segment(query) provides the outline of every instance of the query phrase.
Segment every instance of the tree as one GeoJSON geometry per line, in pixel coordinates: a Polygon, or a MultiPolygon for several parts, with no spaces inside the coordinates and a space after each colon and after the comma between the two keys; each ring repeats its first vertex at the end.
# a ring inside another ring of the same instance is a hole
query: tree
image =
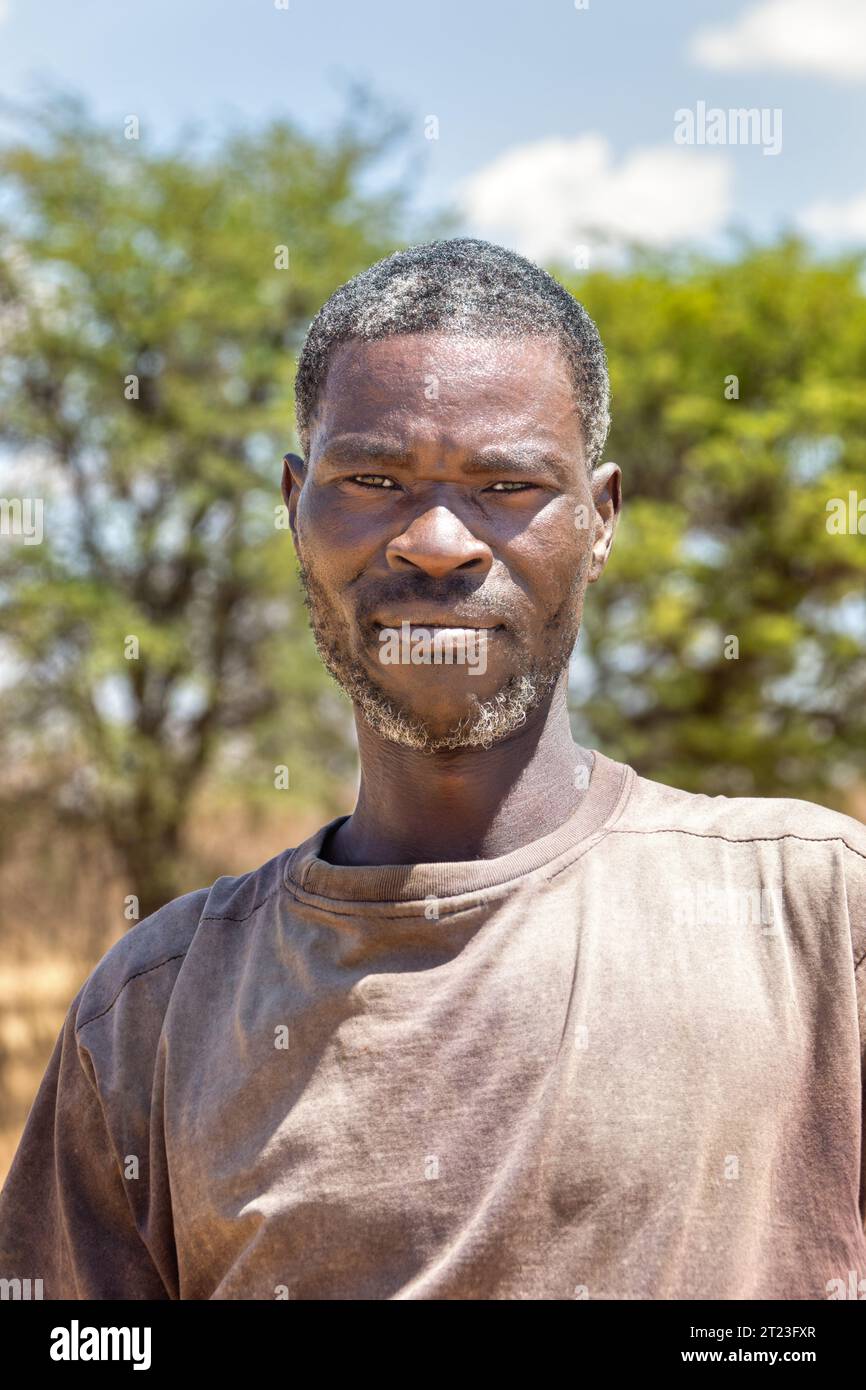
{"type": "Polygon", "coordinates": [[[378,160],[399,150],[402,128],[357,91],[352,96],[352,120],[318,141],[282,120],[253,135],[231,132],[205,153],[194,138],[169,152],[154,151],[132,126],[115,132],[95,124],[78,100],[62,95],[34,114],[37,135],[10,141],[0,153],[5,211],[0,258],[0,441],[7,454],[6,508],[44,504],[41,545],[5,534],[0,542],[0,604],[10,676],[0,694],[7,770],[14,755],[19,769],[6,800],[8,829],[29,805],[50,803],[77,822],[100,826],[118,853],[143,915],[178,893],[178,852],[192,793],[219,759],[271,784],[277,763],[302,785],[314,786],[315,769],[343,772],[353,760],[345,710],[329,686],[310,640],[279,496],[280,460],[291,441],[293,359],[311,317],[335,286],[396,246],[410,184],[396,175],[383,193],[369,191],[378,160]]]}
{"type": "Polygon", "coordinates": [[[863,253],[821,261],[799,240],[788,236],[772,247],[743,246],[730,262],[712,262],[696,256],[636,258],[625,271],[593,272],[569,284],[598,322],[611,362],[613,428],[607,453],[624,469],[624,511],[610,566],[587,600],[581,650],[586,659],[575,693],[576,733],[660,780],[712,794],[775,794],[839,802],[847,785],[866,773],[866,300],[863,284],[863,253]],[[856,529],[835,525],[834,517],[852,492],[861,509],[856,529]]]}

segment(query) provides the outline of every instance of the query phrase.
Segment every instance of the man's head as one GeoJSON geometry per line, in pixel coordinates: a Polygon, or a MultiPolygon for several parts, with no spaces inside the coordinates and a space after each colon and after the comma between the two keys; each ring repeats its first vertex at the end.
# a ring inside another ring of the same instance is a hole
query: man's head
{"type": "Polygon", "coordinates": [[[411,248],[384,259],[334,292],[313,321],[301,354],[296,381],[297,423],[305,458],[288,455],[283,484],[315,638],[325,663],[372,729],[394,742],[431,751],[489,745],[514,731],[562,678],[578,633],[585,589],[603,571],[619,507],[619,469],[597,466],[609,424],[609,391],[604,351],[595,326],[581,306],[553,278],[518,255],[483,241],[460,238],[411,248]]]}

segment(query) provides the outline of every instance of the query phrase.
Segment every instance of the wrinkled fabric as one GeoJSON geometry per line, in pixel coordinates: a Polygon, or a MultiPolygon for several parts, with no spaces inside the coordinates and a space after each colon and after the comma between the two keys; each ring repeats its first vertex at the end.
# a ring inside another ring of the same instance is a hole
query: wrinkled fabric
{"type": "Polygon", "coordinates": [[[256,870],[179,898],[134,927],[100,961],[72,1002],[0,1198],[0,1279],[42,1279],[45,1299],[818,1299],[866,1295],[866,1169],[863,1140],[866,1037],[866,827],[848,816],[800,800],[705,797],[658,784],[598,752],[580,810],[554,833],[499,859],[386,867],[335,867],[318,854],[339,819],[256,870]]]}

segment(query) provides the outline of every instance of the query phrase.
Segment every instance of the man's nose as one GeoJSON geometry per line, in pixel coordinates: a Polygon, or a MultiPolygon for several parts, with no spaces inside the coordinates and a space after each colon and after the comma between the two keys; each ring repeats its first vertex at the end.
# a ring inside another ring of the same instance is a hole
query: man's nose
{"type": "Polygon", "coordinates": [[[458,570],[483,575],[492,567],[493,557],[490,547],[474,536],[455,513],[441,505],[429,509],[415,518],[405,530],[388,544],[386,552],[387,563],[392,570],[405,571],[411,568],[420,570],[434,578],[440,578],[458,570]]]}

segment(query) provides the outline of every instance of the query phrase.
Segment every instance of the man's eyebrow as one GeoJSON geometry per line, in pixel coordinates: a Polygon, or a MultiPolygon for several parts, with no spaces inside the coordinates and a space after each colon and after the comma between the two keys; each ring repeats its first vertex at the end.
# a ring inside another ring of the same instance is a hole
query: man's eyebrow
{"type": "MultiPolygon", "coordinates": [[[[571,470],[571,462],[546,450],[517,445],[513,449],[500,449],[484,450],[465,458],[463,465],[465,472],[489,474],[508,472],[535,472],[546,467],[563,477],[571,470]]],[[[364,437],[336,440],[324,448],[322,458],[328,462],[353,466],[365,463],[388,464],[395,467],[410,467],[414,460],[413,450],[397,440],[364,437]]]]}
{"type": "Polygon", "coordinates": [[[322,452],[322,458],[329,462],[351,465],[361,462],[390,462],[394,464],[409,464],[412,460],[412,452],[397,441],[377,438],[357,438],[347,437],[326,445],[322,452]]]}
{"type": "Polygon", "coordinates": [[[486,450],[470,457],[467,461],[467,471],[484,473],[520,472],[533,473],[547,468],[563,476],[568,470],[568,461],[547,450],[515,446],[514,449],[486,450]]]}

